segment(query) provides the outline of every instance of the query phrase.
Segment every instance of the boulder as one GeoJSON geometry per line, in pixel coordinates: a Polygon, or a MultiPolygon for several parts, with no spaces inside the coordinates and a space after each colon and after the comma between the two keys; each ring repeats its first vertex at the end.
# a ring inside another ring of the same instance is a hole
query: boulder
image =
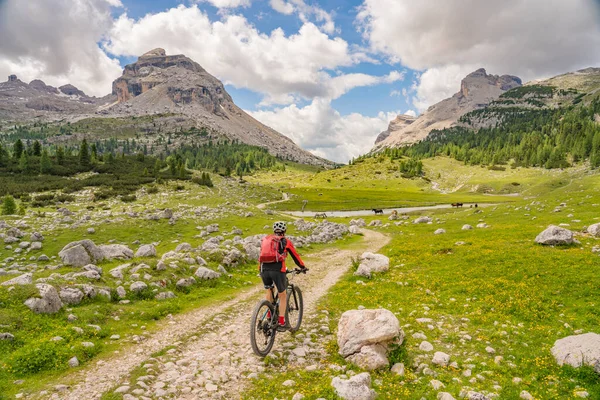
{"type": "Polygon", "coordinates": [[[194,274],[197,277],[201,279],[208,280],[219,278],[221,275],[217,272],[209,269],[205,267],[199,267],[194,274]]]}
{"type": "Polygon", "coordinates": [[[391,311],[384,309],[347,310],[341,317],[338,326],[337,340],[339,348],[339,354],[351,361],[355,360],[365,367],[375,365],[379,368],[388,365],[387,356],[387,349],[389,344],[393,342],[401,344],[404,338],[404,334],[400,327],[399,321],[391,311]],[[385,354],[385,362],[384,364],[382,354],[385,354]],[[368,347],[364,351],[361,349],[368,347]],[[357,355],[351,359],[352,355],[357,355]]]}
{"type": "Polygon", "coordinates": [[[349,229],[349,232],[352,234],[360,234],[361,232],[359,226],[355,225],[351,225],[349,229]]]}
{"type": "Polygon", "coordinates": [[[62,306],[62,302],[57,291],[53,286],[46,284],[37,284],[36,287],[39,292],[40,298],[29,298],[23,303],[35,313],[40,314],[53,314],[59,311],[62,306]]]}
{"type": "Polygon", "coordinates": [[[166,292],[164,292],[158,293],[155,297],[155,299],[159,300],[163,300],[167,299],[174,298],[176,297],[174,293],[170,291],[166,292]]]}
{"type": "Polygon", "coordinates": [[[59,252],[59,256],[64,264],[74,266],[81,267],[87,264],[99,262],[104,259],[104,252],[90,240],[82,240],[80,241],[72,242],[68,244],[59,252]]]}
{"type": "Polygon", "coordinates": [[[230,266],[238,264],[243,258],[243,254],[237,249],[231,249],[225,256],[222,262],[226,266],[230,266]]]}
{"type": "Polygon", "coordinates": [[[570,336],[557,340],[551,350],[552,355],[555,357],[556,361],[559,365],[567,364],[577,368],[583,365],[588,365],[596,368],[596,372],[600,373],[600,334],[592,333],[570,336]]]}
{"type": "Polygon", "coordinates": [[[371,388],[371,378],[369,373],[364,372],[356,375],[346,380],[339,377],[334,377],[331,383],[336,393],[341,399],[348,400],[373,400],[377,397],[377,393],[371,388]]]}
{"type": "Polygon", "coordinates": [[[31,250],[41,250],[43,246],[41,242],[37,241],[33,242],[32,242],[29,248],[31,250]]]}
{"type": "Polygon", "coordinates": [[[130,291],[135,292],[140,292],[144,290],[148,287],[147,284],[141,281],[136,281],[130,285],[130,291]]]}
{"type": "Polygon", "coordinates": [[[371,227],[379,227],[383,225],[381,220],[374,220],[370,222],[368,226],[371,227]]]}
{"type": "Polygon", "coordinates": [[[121,286],[120,286],[118,287],[117,287],[116,291],[119,298],[124,298],[126,297],[126,293],[125,289],[121,286]]]}
{"type": "Polygon", "coordinates": [[[575,243],[573,236],[573,234],[570,230],[556,226],[552,225],[538,235],[535,240],[536,243],[544,245],[569,245],[575,243]]]}
{"type": "Polygon", "coordinates": [[[103,245],[99,246],[99,247],[103,254],[105,259],[110,260],[117,259],[121,260],[125,260],[130,259],[134,257],[134,252],[125,245],[117,244],[110,244],[108,245],[103,245]]]}
{"type": "Polygon", "coordinates": [[[110,270],[109,273],[111,276],[117,279],[121,279],[121,281],[124,277],[123,273],[126,270],[132,265],[130,264],[124,264],[110,270]]]}
{"type": "Polygon", "coordinates": [[[188,278],[183,278],[178,281],[177,280],[176,286],[179,288],[185,288],[191,286],[196,283],[196,280],[192,277],[188,278]]]}
{"type": "Polygon", "coordinates": [[[14,340],[14,335],[13,335],[9,333],[0,333],[0,340],[5,340],[10,341],[14,340]]]}
{"type": "Polygon", "coordinates": [[[32,273],[26,273],[19,276],[4,282],[0,284],[0,285],[4,286],[23,285],[32,284],[33,280],[32,277],[32,273]]]}
{"type": "Polygon", "coordinates": [[[473,227],[471,225],[467,224],[465,224],[464,226],[463,224],[462,230],[473,230],[473,227]]]}
{"type": "Polygon", "coordinates": [[[30,236],[30,241],[33,242],[42,242],[44,239],[43,235],[41,233],[37,232],[33,232],[30,236]]]}
{"type": "Polygon", "coordinates": [[[346,358],[347,360],[365,370],[374,370],[390,366],[387,357],[387,347],[380,344],[374,344],[372,345],[363,346],[358,353],[354,353],[346,358]]]}
{"type": "Polygon", "coordinates": [[[388,271],[390,262],[389,258],[384,255],[366,252],[361,255],[360,260],[360,264],[357,270],[354,275],[367,277],[370,278],[372,273],[377,272],[377,273],[384,272],[388,271]]]}
{"type": "Polygon", "coordinates": [[[361,218],[362,219],[354,219],[349,222],[349,225],[352,226],[365,227],[366,225],[365,220],[361,218]]]}
{"type": "Polygon", "coordinates": [[[445,234],[446,232],[446,230],[444,229],[438,229],[433,233],[436,235],[445,234]]]}
{"type": "Polygon", "coordinates": [[[74,368],[79,366],[79,360],[74,355],[68,362],[69,367],[74,368]]]}
{"type": "Polygon", "coordinates": [[[598,223],[590,226],[588,226],[587,231],[589,234],[595,237],[600,237],[600,223],[598,223]]]}
{"type": "Polygon", "coordinates": [[[435,352],[432,361],[433,364],[445,367],[449,364],[450,360],[450,355],[447,354],[442,352],[435,352]]]}
{"type": "Polygon", "coordinates": [[[178,252],[189,252],[193,250],[192,246],[188,243],[187,243],[183,242],[185,243],[181,243],[176,247],[175,251],[178,252]]]}
{"type": "Polygon", "coordinates": [[[147,244],[139,247],[135,254],[135,257],[156,257],[157,254],[156,249],[153,244],[147,244]]]}
{"type": "Polygon", "coordinates": [[[412,222],[415,224],[427,224],[432,222],[432,218],[426,216],[423,216],[419,217],[412,222]]]}
{"type": "Polygon", "coordinates": [[[85,294],[80,290],[75,288],[64,288],[60,290],[59,296],[61,300],[65,303],[71,305],[75,305],[80,304],[85,294]]]}

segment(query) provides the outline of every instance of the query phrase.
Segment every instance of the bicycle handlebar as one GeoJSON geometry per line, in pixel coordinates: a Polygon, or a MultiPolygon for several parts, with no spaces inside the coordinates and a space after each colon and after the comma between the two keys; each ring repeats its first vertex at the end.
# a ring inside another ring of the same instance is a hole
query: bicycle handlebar
{"type": "Polygon", "coordinates": [[[286,271],[286,274],[305,274],[310,270],[307,268],[302,268],[304,269],[298,268],[293,269],[295,270],[290,270],[286,271]]]}

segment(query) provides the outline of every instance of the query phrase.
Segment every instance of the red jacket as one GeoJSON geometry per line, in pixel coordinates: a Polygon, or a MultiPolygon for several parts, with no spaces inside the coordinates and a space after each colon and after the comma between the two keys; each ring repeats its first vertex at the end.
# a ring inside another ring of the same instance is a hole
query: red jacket
{"type": "MultiPolygon", "coordinates": [[[[286,272],[287,271],[285,259],[288,254],[291,255],[293,260],[298,267],[304,268],[305,265],[300,256],[296,250],[292,242],[287,238],[283,238],[280,243],[280,247],[279,252],[283,257],[283,262],[267,263],[262,263],[262,265],[259,264],[259,269],[261,268],[267,270],[278,270],[282,272],[286,272]]],[[[263,240],[268,240],[266,236],[263,240]]]]}

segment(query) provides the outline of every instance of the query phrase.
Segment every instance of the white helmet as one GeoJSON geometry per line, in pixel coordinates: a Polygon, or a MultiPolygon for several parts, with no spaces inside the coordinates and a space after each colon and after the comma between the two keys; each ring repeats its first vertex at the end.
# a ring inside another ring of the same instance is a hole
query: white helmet
{"type": "Polygon", "coordinates": [[[287,224],[286,223],[282,221],[277,221],[279,222],[275,222],[273,226],[273,231],[277,233],[278,232],[286,232],[287,228],[287,224]]]}

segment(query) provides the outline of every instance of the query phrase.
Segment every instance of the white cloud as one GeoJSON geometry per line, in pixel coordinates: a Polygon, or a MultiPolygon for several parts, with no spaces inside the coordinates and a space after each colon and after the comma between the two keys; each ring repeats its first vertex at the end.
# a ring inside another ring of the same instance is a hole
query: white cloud
{"type": "Polygon", "coordinates": [[[392,90],[390,93],[390,97],[401,97],[402,95],[402,91],[398,90],[392,90]]]}
{"type": "Polygon", "coordinates": [[[221,9],[226,9],[242,7],[249,7],[251,4],[251,0],[199,0],[197,1],[205,2],[209,3],[215,7],[221,9]]]}
{"type": "Polygon", "coordinates": [[[312,99],[316,97],[336,98],[356,86],[395,81],[403,77],[402,73],[396,72],[385,78],[363,75],[332,78],[325,70],[351,66],[363,60],[365,55],[350,49],[348,43],[340,38],[331,38],[310,22],[305,23],[297,33],[288,36],[279,28],[268,34],[260,32],[242,16],[236,15],[225,16],[223,20],[214,22],[196,6],[187,7],[182,6],[135,20],[123,15],[116,21],[104,46],[112,54],[126,56],[138,56],[153,47],[162,47],[170,54],[184,54],[197,61],[208,71],[233,86],[247,88],[266,95],[262,104],[289,104],[299,98],[312,99]]]}
{"type": "Polygon", "coordinates": [[[122,72],[117,61],[107,56],[97,45],[112,23],[111,7],[120,7],[122,3],[118,0],[6,0],[0,3],[0,67],[0,76],[15,74],[22,80],[27,82],[34,79],[42,79],[48,84],[59,86],[70,82],[90,95],[104,95],[109,93],[112,81],[122,72]]]}
{"type": "Polygon", "coordinates": [[[278,12],[286,15],[290,15],[295,11],[295,7],[293,5],[282,0],[270,0],[270,4],[273,9],[278,12]]]}
{"type": "Polygon", "coordinates": [[[410,109],[408,110],[403,114],[408,115],[414,117],[418,116],[417,115],[417,114],[414,110],[410,109]]]}
{"type": "Polygon", "coordinates": [[[422,77],[416,99],[420,110],[443,93],[449,93],[444,86],[453,85],[452,93],[458,92],[461,77],[455,75],[458,68],[464,72],[468,67],[483,67],[496,74],[515,74],[526,80],[554,75],[600,63],[600,53],[591,50],[600,48],[599,3],[593,0],[507,0],[494,2],[475,0],[424,0],[416,2],[409,0],[365,0],[358,15],[358,21],[373,50],[384,54],[408,67],[421,70],[436,69],[422,77]],[[443,80],[437,86],[431,82],[434,75],[443,80]]]}
{"type": "Polygon", "coordinates": [[[310,21],[310,16],[314,17],[316,21],[322,23],[321,27],[326,33],[333,34],[336,30],[336,29],[332,14],[325,11],[317,5],[307,5],[304,0],[270,0],[271,7],[276,11],[286,15],[290,15],[296,12],[302,22],[306,23],[310,21]]]}
{"type": "Polygon", "coordinates": [[[318,155],[334,161],[343,163],[368,151],[372,148],[377,135],[388,127],[390,121],[396,117],[397,113],[385,113],[381,112],[375,117],[370,117],[355,113],[348,115],[342,115],[331,107],[330,101],[325,99],[315,99],[312,103],[302,108],[292,105],[270,111],[247,112],[260,121],[293,139],[300,146],[318,155]]]}

